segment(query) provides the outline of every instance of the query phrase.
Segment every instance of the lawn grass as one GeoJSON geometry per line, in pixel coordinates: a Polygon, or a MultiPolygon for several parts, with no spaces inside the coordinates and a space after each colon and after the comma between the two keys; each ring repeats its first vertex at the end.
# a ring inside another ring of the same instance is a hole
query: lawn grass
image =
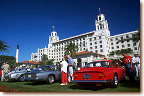
{"type": "Polygon", "coordinates": [[[138,80],[137,79],[136,83],[130,83],[129,81],[121,82],[120,82],[118,87],[116,88],[111,88],[107,86],[81,86],[75,85],[72,83],[70,83],[66,86],[60,86],[60,83],[57,82],[53,84],[40,83],[39,81],[39,83],[27,82],[0,82],[0,86],[7,86],[8,88],[12,88],[22,92],[140,92],[140,81],[138,80]]]}

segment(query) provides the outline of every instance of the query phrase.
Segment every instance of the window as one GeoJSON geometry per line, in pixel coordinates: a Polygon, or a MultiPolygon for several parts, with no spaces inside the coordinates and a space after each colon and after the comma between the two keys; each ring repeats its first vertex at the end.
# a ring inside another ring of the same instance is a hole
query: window
{"type": "Polygon", "coordinates": [[[119,48],[119,46],[116,47],[119,48]]]}
{"type": "Polygon", "coordinates": [[[134,50],[137,50],[137,47],[134,47],[134,50]]]}
{"type": "Polygon", "coordinates": [[[97,46],[95,46],[95,49],[97,49],[97,46]]]}
{"type": "Polygon", "coordinates": [[[117,45],[119,42],[116,42],[117,45]]]}
{"type": "Polygon", "coordinates": [[[124,37],[121,37],[121,41],[123,38],[124,37]]]}
{"type": "Polygon", "coordinates": [[[129,40],[126,41],[129,42],[129,40]]]}
{"type": "Polygon", "coordinates": [[[92,38],[88,39],[91,41],[92,41],[92,38]]]}
{"type": "Polygon", "coordinates": [[[100,52],[103,52],[103,49],[101,49],[100,52]]]}
{"type": "Polygon", "coordinates": [[[92,50],[92,47],[90,47],[90,50],[92,50]]]}
{"type": "Polygon", "coordinates": [[[99,20],[101,20],[101,17],[99,17],[99,20]]]}
{"type": "Polygon", "coordinates": [[[98,50],[95,50],[95,53],[98,53],[98,50]]]}
{"type": "Polygon", "coordinates": [[[102,41],[98,41],[101,43],[102,43],[102,41]]]}
{"type": "Polygon", "coordinates": [[[113,49],[114,49],[114,47],[110,47],[113,49]]]}
{"type": "Polygon", "coordinates": [[[85,40],[85,38],[82,39],[85,40]]]}
{"type": "Polygon", "coordinates": [[[121,43],[124,43],[124,41],[121,41],[121,43]]]}
{"type": "Polygon", "coordinates": [[[128,47],[130,47],[130,44],[127,44],[128,47]]]}
{"type": "Polygon", "coordinates": [[[118,40],[118,38],[114,38],[117,40],[118,40]]]}
{"type": "Polygon", "coordinates": [[[113,43],[110,44],[113,45],[113,43]]]}
{"type": "Polygon", "coordinates": [[[92,43],[89,44],[92,45],[92,43]]]}
{"type": "Polygon", "coordinates": [[[102,45],[100,45],[100,48],[102,48],[102,45]]]}
{"type": "Polygon", "coordinates": [[[113,39],[110,40],[113,41],[113,39]]]}
{"type": "Polygon", "coordinates": [[[122,48],[124,48],[124,45],[122,45],[122,48]]]}
{"type": "Polygon", "coordinates": [[[97,42],[94,43],[97,44],[97,42]]]}
{"type": "Polygon", "coordinates": [[[96,40],[96,37],[94,37],[94,40],[96,40]]]}
{"type": "Polygon", "coordinates": [[[101,39],[101,36],[99,36],[99,39],[101,39]]]}
{"type": "Polygon", "coordinates": [[[128,34],[126,37],[127,38],[129,38],[128,34]]]}
{"type": "Polygon", "coordinates": [[[136,46],[136,43],[133,43],[133,46],[136,46]]]}

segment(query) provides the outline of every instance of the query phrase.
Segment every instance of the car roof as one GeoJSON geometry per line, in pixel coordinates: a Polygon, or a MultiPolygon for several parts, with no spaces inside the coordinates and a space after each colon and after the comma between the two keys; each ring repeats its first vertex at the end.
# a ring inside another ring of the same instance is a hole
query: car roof
{"type": "Polygon", "coordinates": [[[99,60],[97,61],[92,61],[95,62],[100,62],[105,61],[110,62],[114,60],[99,60]]]}

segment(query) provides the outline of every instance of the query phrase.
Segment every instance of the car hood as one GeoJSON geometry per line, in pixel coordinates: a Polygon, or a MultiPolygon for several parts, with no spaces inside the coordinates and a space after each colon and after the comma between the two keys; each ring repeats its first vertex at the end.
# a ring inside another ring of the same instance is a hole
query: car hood
{"type": "Polygon", "coordinates": [[[78,71],[77,72],[77,73],[90,72],[105,72],[103,71],[107,69],[103,67],[89,67],[87,68],[82,68],[78,71]]]}

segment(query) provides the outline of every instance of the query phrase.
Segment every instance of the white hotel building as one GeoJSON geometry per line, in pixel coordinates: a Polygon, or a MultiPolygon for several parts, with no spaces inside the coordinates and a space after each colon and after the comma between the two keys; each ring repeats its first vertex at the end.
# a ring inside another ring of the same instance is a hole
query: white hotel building
{"type": "Polygon", "coordinates": [[[71,42],[75,43],[75,45],[77,45],[79,49],[78,50],[79,53],[83,53],[84,54],[79,57],[77,56],[78,57],[74,58],[74,60],[77,64],[77,60],[76,58],[81,58],[82,60],[82,66],[83,66],[88,62],[94,61],[101,58],[106,57],[108,57],[109,52],[116,50],[126,49],[127,48],[131,48],[134,52],[138,52],[138,43],[135,43],[131,40],[119,42],[118,41],[122,39],[131,38],[132,36],[132,34],[136,34],[138,31],[138,30],[125,33],[112,36],[111,37],[110,33],[107,20],[105,18],[104,14],[100,14],[97,16],[97,20],[95,20],[95,24],[96,30],[86,33],[71,37],[65,39],[59,40],[59,38],[56,31],[52,31],[51,34],[51,36],[49,36],[49,40],[48,49],[47,47],[40,49],[38,47],[37,53],[32,53],[31,56],[31,60],[34,61],[41,61],[42,55],[45,54],[47,55],[49,59],[54,59],[54,62],[61,61],[64,56],[64,51],[65,45],[71,42]]]}

